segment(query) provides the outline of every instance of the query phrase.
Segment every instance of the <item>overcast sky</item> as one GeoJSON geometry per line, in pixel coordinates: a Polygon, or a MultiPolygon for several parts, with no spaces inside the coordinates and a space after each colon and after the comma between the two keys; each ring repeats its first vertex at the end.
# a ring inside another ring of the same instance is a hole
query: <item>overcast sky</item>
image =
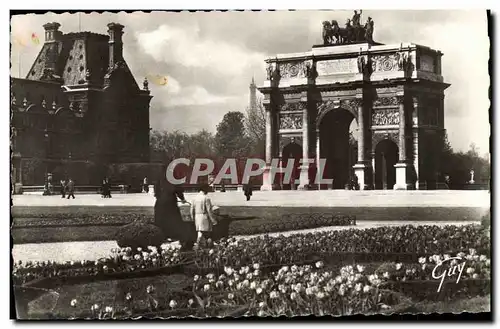
{"type": "MultiPolygon", "coordinates": [[[[154,97],[151,104],[151,126],[155,129],[179,130],[191,133],[204,128],[213,132],[225,113],[232,110],[244,111],[248,103],[248,86],[253,75],[258,86],[265,80],[265,59],[277,53],[310,51],[312,45],[321,43],[321,21],[336,19],[343,22],[352,15],[352,11],[301,11],[291,12],[281,11],[277,12],[263,12],[157,13],[81,14],[80,30],[106,34],[108,22],[117,22],[124,25],[124,57],[140,85],[145,75],[164,75],[168,77],[168,86],[149,85],[154,97]]],[[[375,23],[374,40],[386,44],[405,42],[412,42],[440,50],[444,53],[442,61],[444,81],[452,84],[445,92],[445,127],[454,150],[466,150],[473,141],[480,149],[481,153],[487,152],[490,132],[488,115],[489,103],[488,95],[489,81],[488,69],[489,43],[485,11],[372,11],[363,11],[362,22],[370,15],[375,23]]],[[[12,50],[12,77],[25,76],[42,46],[44,36],[43,23],[55,21],[59,22],[64,33],[79,31],[79,20],[76,14],[46,14],[38,15],[13,16],[11,24],[12,34],[28,40],[33,32],[40,37],[41,44],[21,47],[14,43],[12,50]]]]}

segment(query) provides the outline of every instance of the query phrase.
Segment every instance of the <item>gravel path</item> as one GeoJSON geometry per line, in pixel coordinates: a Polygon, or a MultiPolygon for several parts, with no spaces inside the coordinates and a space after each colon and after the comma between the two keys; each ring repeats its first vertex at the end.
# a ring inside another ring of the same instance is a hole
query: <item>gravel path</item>
{"type": "MultiPolygon", "coordinates": [[[[45,261],[50,260],[59,262],[89,260],[93,261],[111,254],[111,249],[118,247],[115,241],[85,241],[81,242],[42,243],[38,244],[24,244],[14,245],[12,251],[13,258],[15,262],[20,260],[24,262],[29,261],[45,261]]],[[[471,221],[451,222],[414,222],[410,221],[400,222],[380,221],[374,222],[368,221],[366,222],[358,222],[356,226],[334,226],[294,231],[269,233],[269,236],[274,236],[283,235],[287,236],[299,233],[303,234],[315,232],[342,230],[353,228],[362,229],[386,226],[419,225],[437,225],[441,226],[450,225],[466,225],[476,223],[480,223],[471,221]]],[[[254,235],[250,236],[238,236],[237,238],[244,239],[248,239],[259,235],[254,235]]]]}

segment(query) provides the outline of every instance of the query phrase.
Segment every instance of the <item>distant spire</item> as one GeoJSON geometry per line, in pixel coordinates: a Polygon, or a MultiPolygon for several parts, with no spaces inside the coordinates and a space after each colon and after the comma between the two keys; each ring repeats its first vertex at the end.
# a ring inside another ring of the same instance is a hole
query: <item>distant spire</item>
{"type": "Polygon", "coordinates": [[[257,88],[255,84],[254,77],[252,77],[252,79],[251,83],[249,87],[250,91],[249,104],[250,109],[254,110],[257,106],[257,101],[256,90],[257,88]]]}

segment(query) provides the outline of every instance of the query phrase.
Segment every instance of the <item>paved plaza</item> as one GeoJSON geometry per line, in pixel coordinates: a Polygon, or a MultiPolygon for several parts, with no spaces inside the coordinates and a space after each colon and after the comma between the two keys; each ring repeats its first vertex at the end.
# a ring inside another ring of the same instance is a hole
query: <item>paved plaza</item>
{"type": "MultiPolygon", "coordinates": [[[[486,191],[427,190],[411,191],[378,190],[370,191],[321,190],[323,191],[255,191],[250,202],[246,202],[243,192],[234,191],[209,193],[214,204],[220,206],[242,206],[257,207],[261,206],[312,207],[486,207],[490,207],[490,194],[486,191]]],[[[110,206],[154,206],[155,198],[150,194],[114,194],[111,199],[103,199],[97,194],[77,194],[75,199],[62,199],[59,195],[49,196],[43,196],[39,193],[12,196],[14,206],[110,206]]],[[[191,201],[196,193],[185,193],[187,201],[191,201]]]]}

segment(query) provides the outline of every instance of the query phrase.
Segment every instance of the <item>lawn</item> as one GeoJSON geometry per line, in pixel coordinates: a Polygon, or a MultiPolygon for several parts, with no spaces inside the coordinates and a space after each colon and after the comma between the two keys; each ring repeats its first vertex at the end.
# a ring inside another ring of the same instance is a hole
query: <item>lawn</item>
{"type": "MultiPolygon", "coordinates": [[[[276,232],[325,226],[332,226],[330,222],[322,221],[311,224],[300,221],[302,226],[290,225],[290,216],[317,217],[325,215],[355,218],[356,222],[399,221],[419,222],[424,221],[442,222],[451,221],[466,221],[479,220],[488,210],[481,208],[455,207],[450,208],[438,207],[341,207],[337,208],[313,207],[241,207],[229,206],[222,209],[223,213],[234,220],[230,227],[232,235],[248,235],[266,232],[276,232]],[[282,221],[283,225],[275,225],[263,226],[268,222],[282,221]]],[[[124,225],[137,220],[152,221],[154,212],[152,207],[86,207],[73,206],[69,207],[27,207],[20,206],[12,208],[12,216],[13,220],[11,232],[15,244],[32,243],[78,241],[95,241],[108,240],[115,234],[117,227],[124,225]]]]}

